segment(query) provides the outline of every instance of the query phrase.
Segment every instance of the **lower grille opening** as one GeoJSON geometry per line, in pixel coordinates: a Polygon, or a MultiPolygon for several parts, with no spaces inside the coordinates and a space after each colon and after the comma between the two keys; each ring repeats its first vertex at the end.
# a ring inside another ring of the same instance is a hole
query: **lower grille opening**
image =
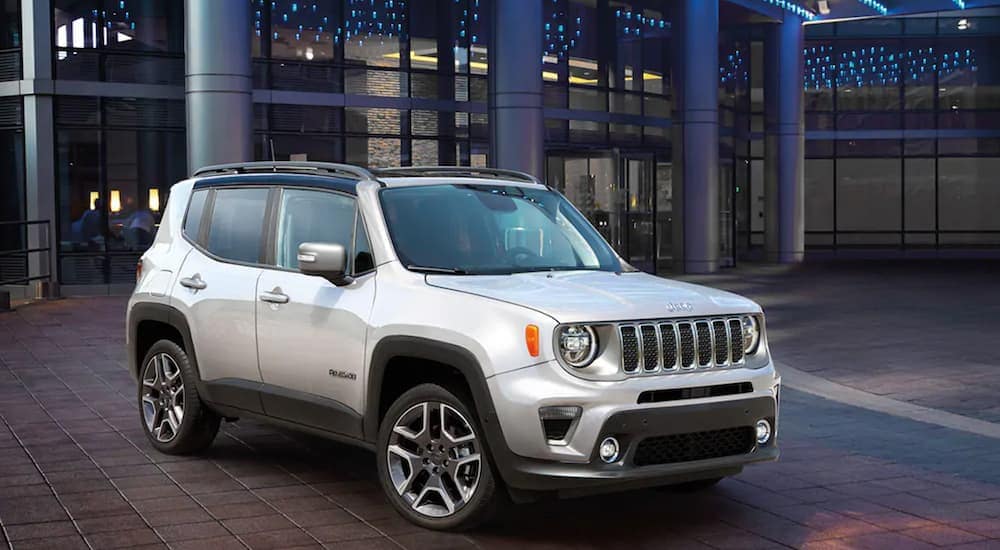
{"type": "Polygon", "coordinates": [[[734,428],[646,438],[638,444],[633,460],[636,466],[679,463],[745,454],[753,450],[755,442],[755,432],[753,427],[743,426],[734,428]]]}
{"type": "Polygon", "coordinates": [[[550,441],[560,441],[564,440],[575,419],[546,419],[542,421],[546,439],[550,441]]]}
{"type": "Polygon", "coordinates": [[[752,383],[747,382],[729,384],[660,390],[643,391],[638,398],[638,404],[664,402],[691,399],[726,396],[753,392],[752,383]]]}

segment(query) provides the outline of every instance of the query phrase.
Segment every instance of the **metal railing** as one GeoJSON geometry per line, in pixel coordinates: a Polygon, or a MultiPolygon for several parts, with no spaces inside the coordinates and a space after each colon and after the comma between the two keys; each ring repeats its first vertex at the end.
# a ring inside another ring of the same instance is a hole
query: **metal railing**
{"type": "Polygon", "coordinates": [[[15,242],[23,243],[23,247],[4,250],[0,248],[0,259],[9,257],[24,256],[24,277],[0,280],[0,286],[20,284],[25,284],[39,280],[50,280],[52,276],[51,262],[45,261],[39,263],[48,267],[47,272],[33,275],[30,262],[31,254],[43,254],[48,255],[52,249],[51,220],[21,220],[19,221],[0,221],[0,229],[11,226],[18,228],[23,228],[23,233],[15,242]],[[33,226],[44,226],[44,239],[38,238],[39,242],[44,240],[45,246],[31,246],[32,241],[29,229],[33,226]]]}

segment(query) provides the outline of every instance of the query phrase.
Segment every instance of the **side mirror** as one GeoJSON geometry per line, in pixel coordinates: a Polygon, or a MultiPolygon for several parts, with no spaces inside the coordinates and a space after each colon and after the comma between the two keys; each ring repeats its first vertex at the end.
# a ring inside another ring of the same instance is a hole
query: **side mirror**
{"type": "Polygon", "coordinates": [[[346,272],[347,268],[347,254],[343,245],[330,243],[301,243],[298,249],[298,265],[301,273],[323,277],[338,287],[350,284],[353,280],[346,272]]]}

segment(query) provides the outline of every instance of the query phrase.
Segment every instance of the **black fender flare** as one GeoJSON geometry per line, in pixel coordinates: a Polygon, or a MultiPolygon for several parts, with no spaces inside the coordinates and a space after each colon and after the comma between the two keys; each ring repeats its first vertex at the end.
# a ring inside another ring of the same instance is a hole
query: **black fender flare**
{"type": "Polygon", "coordinates": [[[485,376],[479,362],[471,352],[459,346],[426,338],[410,336],[389,336],[379,341],[373,350],[369,371],[363,428],[365,440],[373,444],[377,442],[381,401],[381,390],[386,369],[391,359],[402,356],[433,361],[455,368],[464,376],[470,390],[476,412],[485,434],[486,443],[502,476],[506,478],[514,457],[506,443],[485,376]]]}
{"type": "Polygon", "coordinates": [[[137,357],[138,329],[142,321],[156,321],[170,326],[179,332],[182,338],[184,350],[191,359],[201,380],[197,359],[189,325],[184,315],[175,308],[165,304],[145,302],[135,304],[130,311],[128,331],[129,337],[129,344],[127,352],[128,362],[128,367],[134,378],[138,379],[141,357],[137,357]]]}

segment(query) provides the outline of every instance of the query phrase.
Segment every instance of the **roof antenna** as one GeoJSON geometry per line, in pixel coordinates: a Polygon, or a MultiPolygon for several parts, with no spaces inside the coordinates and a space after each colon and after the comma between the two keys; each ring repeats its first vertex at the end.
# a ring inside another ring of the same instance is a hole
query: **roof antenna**
{"type": "Polygon", "coordinates": [[[273,138],[269,138],[269,145],[273,171],[277,172],[276,160],[274,147],[273,138]]]}

